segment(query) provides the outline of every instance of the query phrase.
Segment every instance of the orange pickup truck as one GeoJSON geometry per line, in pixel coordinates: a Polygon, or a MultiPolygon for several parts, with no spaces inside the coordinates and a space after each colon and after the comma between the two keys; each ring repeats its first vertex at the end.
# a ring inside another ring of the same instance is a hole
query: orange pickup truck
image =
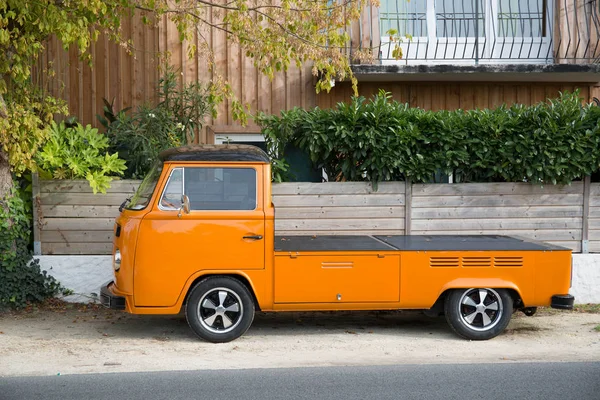
{"type": "Polygon", "coordinates": [[[199,337],[212,342],[226,342],[238,338],[250,327],[256,310],[267,311],[374,310],[423,309],[437,315],[444,314],[451,328],[462,337],[477,340],[493,338],[504,331],[515,309],[532,316],[538,305],[571,310],[575,299],[569,294],[571,275],[571,250],[561,247],[504,236],[274,236],[275,210],[271,200],[271,168],[268,156],[257,147],[242,145],[200,145],[166,150],[160,154],[159,161],[144,179],[134,196],[123,204],[114,229],[113,263],[115,279],[101,288],[101,301],[105,306],[135,314],[176,314],[184,310],[190,326],[199,337]]]}

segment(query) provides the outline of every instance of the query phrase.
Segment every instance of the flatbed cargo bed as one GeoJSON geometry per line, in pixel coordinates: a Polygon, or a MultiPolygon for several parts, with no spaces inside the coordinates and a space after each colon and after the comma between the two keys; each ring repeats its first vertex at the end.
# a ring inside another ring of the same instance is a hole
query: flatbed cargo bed
{"type": "Polygon", "coordinates": [[[275,236],[275,252],[310,252],[333,251],[572,251],[568,248],[515,237],[495,235],[415,235],[365,236],[275,236]]]}

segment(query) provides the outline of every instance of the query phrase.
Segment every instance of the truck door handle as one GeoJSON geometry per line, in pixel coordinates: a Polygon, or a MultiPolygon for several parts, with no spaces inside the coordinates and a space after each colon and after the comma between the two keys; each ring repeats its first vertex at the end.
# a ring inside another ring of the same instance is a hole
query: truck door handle
{"type": "Polygon", "coordinates": [[[243,239],[246,239],[259,240],[263,239],[263,236],[261,235],[251,235],[247,236],[243,236],[243,239]]]}

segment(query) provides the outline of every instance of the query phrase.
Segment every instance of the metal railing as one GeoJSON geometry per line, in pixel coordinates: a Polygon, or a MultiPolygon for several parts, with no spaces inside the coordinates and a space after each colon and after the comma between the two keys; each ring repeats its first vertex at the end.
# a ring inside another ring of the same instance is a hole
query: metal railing
{"type": "Polygon", "coordinates": [[[385,64],[394,63],[416,64],[439,63],[462,64],[495,63],[600,63],[600,0],[408,0],[382,0],[379,9],[373,9],[363,14],[363,21],[358,28],[360,32],[351,33],[353,49],[366,48],[365,34],[369,36],[369,43],[375,59],[385,64]],[[401,42],[390,42],[389,30],[395,30],[401,42]],[[399,60],[392,55],[396,46],[400,47],[402,56],[399,60]],[[369,20],[369,24],[365,24],[365,19],[369,20]]]}

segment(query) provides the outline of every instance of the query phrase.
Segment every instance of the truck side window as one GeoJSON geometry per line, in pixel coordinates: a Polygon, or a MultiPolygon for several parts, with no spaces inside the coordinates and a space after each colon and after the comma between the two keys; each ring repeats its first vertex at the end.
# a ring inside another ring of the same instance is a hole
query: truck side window
{"type": "Polygon", "coordinates": [[[177,168],[172,171],[165,188],[161,197],[160,204],[160,208],[166,210],[178,210],[181,206],[181,200],[183,192],[183,168],[177,168]]]}
{"type": "Polygon", "coordinates": [[[184,191],[190,200],[191,210],[255,210],[257,206],[256,181],[256,170],[252,168],[220,168],[186,167],[184,173],[184,191]]]}

